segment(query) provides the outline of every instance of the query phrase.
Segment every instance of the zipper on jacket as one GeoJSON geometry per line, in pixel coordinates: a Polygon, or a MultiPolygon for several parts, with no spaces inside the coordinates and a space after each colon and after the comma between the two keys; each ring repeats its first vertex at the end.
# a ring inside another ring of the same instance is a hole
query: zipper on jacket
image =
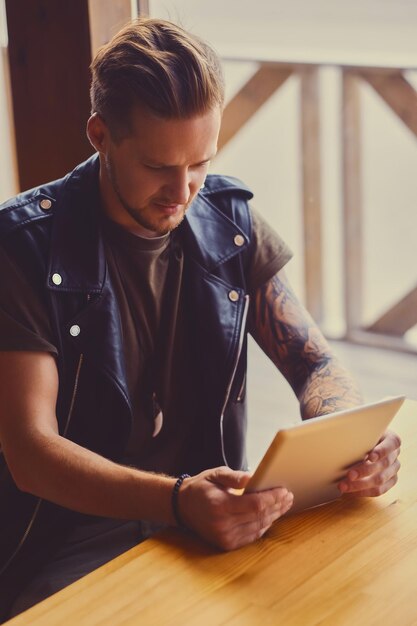
{"type": "Polygon", "coordinates": [[[246,328],[246,321],[249,305],[249,295],[245,295],[245,301],[241,324],[238,346],[237,352],[230,379],[229,383],[227,387],[224,402],[222,408],[220,420],[220,427],[221,441],[222,453],[223,459],[226,465],[228,465],[224,448],[223,427],[224,413],[230,396],[231,390],[236,372],[242,349],[243,345],[244,336],[246,328]]]}
{"type": "Polygon", "coordinates": [[[70,405],[66,422],[63,433],[63,437],[67,434],[71,419],[75,403],[81,369],[84,357],[81,352],[79,359],[77,368],[76,373],[70,405]]]}
{"type": "MultiPolygon", "coordinates": [[[[15,550],[0,570],[0,575],[2,575],[17,555],[27,538],[31,530],[34,523],[40,507],[43,498],[38,498],[36,505],[28,524],[15,550]]],[[[73,389],[69,410],[63,433],[64,437],[68,430],[74,407],[78,387],[80,374],[84,356],[80,353],[73,389]]],[[[87,298],[88,303],[90,300],[91,296],[88,293],[87,298]]]]}
{"type": "Polygon", "coordinates": [[[246,375],[244,375],[243,381],[236,399],[236,402],[241,402],[243,397],[245,385],[246,383],[246,375]]]}
{"type": "MultiPolygon", "coordinates": [[[[83,362],[84,356],[81,352],[79,359],[75,377],[74,386],[67,418],[63,432],[63,437],[67,434],[71,419],[75,403],[76,396],[78,388],[80,374],[83,362]]],[[[90,294],[87,294],[87,304],[90,302],[91,296],[90,294]]]]}
{"type": "Polygon", "coordinates": [[[28,524],[15,550],[6,562],[4,566],[0,569],[0,576],[4,573],[16,556],[25,542],[28,535],[32,527],[38,512],[40,505],[42,501],[42,498],[38,498],[34,511],[28,524]]]}

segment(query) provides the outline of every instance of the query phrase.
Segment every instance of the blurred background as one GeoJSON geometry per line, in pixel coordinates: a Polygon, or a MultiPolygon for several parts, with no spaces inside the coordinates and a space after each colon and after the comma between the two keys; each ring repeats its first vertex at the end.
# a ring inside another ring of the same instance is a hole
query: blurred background
{"type": "MultiPolygon", "coordinates": [[[[172,20],[211,42],[223,59],[227,91],[227,102],[219,152],[210,170],[242,178],[255,193],[254,204],[295,251],[287,271],[293,286],[333,344],[336,351],[360,379],[367,400],[402,392],[416,398],[417,364],[417,243],[417,2],[413,0],[233,0],[71,0],[0,0],[0,133],[3,148],[0,157],[0,202],[24,189],[62,175],[92,152],[83,135],[88,113],[88,65],[97,47],[108,40],[130,17],[145,14],[172,20]]],[[[252,343],[250,347],[252,415],[258,414],[256,444],[249,456],[254,460],[275,426],[277,413],[294,416],[297,406],[291,392],[252,343]]]]}

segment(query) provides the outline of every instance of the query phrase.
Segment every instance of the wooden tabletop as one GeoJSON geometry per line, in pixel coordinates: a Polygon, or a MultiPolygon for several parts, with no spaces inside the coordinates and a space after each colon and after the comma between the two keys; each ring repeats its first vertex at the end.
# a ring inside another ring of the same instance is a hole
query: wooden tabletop
{"type": "Polygon", "coordinates": [[[143,543],[9,622],[10,625],[53,626],[61,625],[82,626],[160,625],[203,626],[266,626],[279,624],[283,626],[330,626],[393,623],[403,626],[417,625],[417,403],[407,402],[393,422],[393,427],[403,439],[401,456],[402,464],[399,483],[388,493],[376,499],[345,499],[278,521],[263,539],[248,547],[229,553],[220,553],[194,538],[174,529],[143,543]]]}

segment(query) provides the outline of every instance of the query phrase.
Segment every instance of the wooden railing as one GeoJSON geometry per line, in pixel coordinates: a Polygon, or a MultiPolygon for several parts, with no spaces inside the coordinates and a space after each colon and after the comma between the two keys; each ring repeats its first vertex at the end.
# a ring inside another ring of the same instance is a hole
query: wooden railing
{"type": "MultiPolygon", "coordinates": [[[[362,80],[372,87],[413,134],[417,137],[417,93],[405,76],[403,68],[338,65],[342,76],[342,95],[341,128],[343,195],[343,269],[345,338],[351,341],[413,352],[417,349],[405,341],[404,336],[417,322],[417,286],[371,324],[366,326],[363,321],[364,266],[363,261],[363,224],[360,109],[359,85],[362,80]]],[[[226,106],[219,143],[220,149],[233,139],[244,125],[285,82],[290,76],[297,75],[300,81],[301,141],[304,266],[305,298],[307,307],[319,325],[324,318],[323,301],[323,264],[320,151],[320,114],[319,71],[321,63],[304,64],[272,61],[259,61],[256,71],[226,106]]]]}
{"type": "MultiPolygon", "coordinates": [[[[87,67],[93,52],[113,34],[117,28],[131,17],[132,0],[87,0],[72,7],[69,14],[80,31],[77,41],[70,37],[65,59],[71,54],[80,61],[74,67],[85,67],[84,76],[72,71],[71,78],[75,87],[57,92],[55,82],[49,77],[62,75],[62,59],[55,51],[63,48],[54,44],[68,32],[68,24],[57,11],[57,1],[21,0],[18,12],[13,0],[6,0],[10,43],[9,47],[18,170],[21,188],[26,188],[45,180],[62,175],[92,150],[83,136],[83,127],[89,111],[87,67]],[[57,158],[55,137],[51,135],[48,146],[37,136],[38,128],[52,128],[54,120],[60,130],[60,143],[66,145],[61,161],[57,158]],[[26,19],[31,37],[21,41],[22,15],[26,19]],[[71,111],[67,118],[73,121],[73,126],[61,124],[62,113],[71,103],[71,111]],[[78,94],[72,103],[65,102],[66,93],[78,94]],[[36,106],[26,107],[27,98],[36,106]],[[80,19],[85,26],[80,30],[80,19]],[[43,45],[39,48],[38,43],[41,38],[43,45]],[[44,105],[52,102],[52,108],[44,105]]],[[[359,83],[363,80],[374,89],[413,135],[417,137],[417,93],[405,76],[404,70],[413,67],[361,66],[340,61],[336,62],[342,75],[342,127],[344,274],[344,313],[347,339],[405,350],[416,351],[404,339],[405,333],[417,323],[417,285],[368,326],[363,323],[363,227],[360,108],[359,83]]],[[[301,88],[300,124],[301,128],[304,268],[306,305],[319,324],[323,321],[323,269],[320,146],[320,113],[319,72],[321,65],[336,65],[319,59],[308,63],[238,57],[235,61],[258,61],[258,69],[226,106],[219,144],[220,149],[233,139],[243,126],[294,73],[299,77],[301,88]]],[[[136,0],[136,13],[146,15],[149,11],[149,0],[136,0]]],[[[64,0],[59,0],[61,6],[68,7],[64,0]]],[[[65,81],[70,80],[66,71],[65,81]]]]}

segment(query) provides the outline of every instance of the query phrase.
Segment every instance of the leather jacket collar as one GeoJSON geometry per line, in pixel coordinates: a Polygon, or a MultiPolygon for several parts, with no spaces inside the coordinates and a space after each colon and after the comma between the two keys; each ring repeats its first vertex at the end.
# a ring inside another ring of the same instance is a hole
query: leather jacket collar
{"type": "MultiPolygon", "coordinates": [[[[52,243],[48,269],[48,285],[51,290],[67,292],[98,293],[102,291],[106,276],[106,267],[103,243],[99,226],[99,206],[98,183],[99,161],[98,155],[94,155],[75,169],[66,179],[61,192],[55,201],[52,243]],[[60,284],[56,284],[52,278],[57,275],[61,278],[60,284]]],[[[248,239],[244,232],[218,209],[210,200],[215,194],[228,192],[227,184],[218,185],[218,177],[209,175],[204,186],[192,203],[183,222],[179,227],[183,232],[194,260],[211,271],[223,264],[248,246],[248,239]],[[236,234],[244,238],[239,240],[236,245],[236,234]]],[[[252,197],[251,192],[240,184],[240,191],[246,199],[252,197]]],[[[230,177],[230,190],[236,192],[236,185],[230,177]]],[[[46,194],[48,197],[48,187],[44,187],[46,194]]]]}

